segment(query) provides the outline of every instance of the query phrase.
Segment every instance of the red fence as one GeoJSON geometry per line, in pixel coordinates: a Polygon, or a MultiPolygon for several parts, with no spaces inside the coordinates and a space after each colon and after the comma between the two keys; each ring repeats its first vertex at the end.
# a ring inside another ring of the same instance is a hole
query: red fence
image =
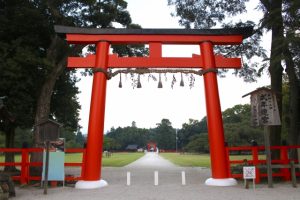
{"type": "MultiPolygon", "coordinates": [[[[267,177],[267,174],[263,168],[266,168],[266,162],[265,158],[260,158],[260,155],[264,155],[265,148],[262,146],[249,146],[245,147],[226,147],[227,156],[228,160],[229,170],[230,177],[235,178],[243,178],[242,172],[237,172],[237,173],[233,170],[235,165],[240,165],[240,167],[246,164],[248,165],[252,165],[256,167],[256,181],[258,184],[261,180],[261,178],[267,177]],[[230,159],[234,157],[229,155],[237,155],[241,153],[249,155],[244,157],[248,159],[245,164],[245,159],[234,160],[230,159]]],[[[42,176],[31,176],[28,169],[32,166],[42,166],[42,162],[30,162],[30,154],[33,152],[43,152],[43,148],[28,148],[24,149],[18,148],[0,148],[0,153],[13,152],[21,155],[21,162],[0,162],[0,166],[13,166],[20,167],[20,175],[13,176],[12,179],[18,181],[22,184],[26,184],[33,180],[36,181],[40,181],[42,176]]],[[[271,151],[280,151],[280,159],[276,160],[272,160],[272,164],[276,165],[277,164],[288,165],[292,160],[296,163],[300,163],[297,160],[289,159],[289,151],[295,149],[300,149],[300,145],[296,146],[275,146],[271,147],[271,151]]],[[[280,177],[284,180],[290,180],[291,176],[290,169],[284,168],[272,173],[273,177],[280,177]]],[[[86,153],[85,149],[81,149],[66,149],[65,152],[68,153],[82,153],[82,160],[84,160],[86,153]]],[[[69,162],[65,162],[65,167],[77,167],[84,168],[84,164],[82,161],[74,163],[69,162]]],[[[83,177],[83,174],[77,177],[71,176],[66,176],[65,179],[67,181],[72,181],[79,180],[83,177]]],[[[300,176],[300,172],[296,172],[296,176],[300,176]]]]}
{"type": "MultiPolygon", "coordinates": [[[[267,177],[266,170],[262,170],[265,168],[266,169],[266,158],[259,158],[259,154],[260,155],[265,155],[264,150],[265,152],[265,146],[246,146],[244,147],[226,147],[227,157],[228,157],[229,173],[232,178],[242,178],[243,176],[242,172],[235,173],[233,169],[234,169],[234,165],[241,165],[239,166],[247,165],[251,165],[256,167],[256,181],[258,184],[261,180],[261,178],[267,177]],[[234,153],[235,156],[241,153],[245,154],[249,154],[251,156],[247,156],[247,158],[251,157],[251,159],[247,159],[231,160],[234,151],[239,153],[234,153]],[[262,153],[260,154],[260,152],[264,152],[262,153]]],[[[296,146],[274,146],[270,147],[271,152],[279,151],[280,155],[280,159],[271,161],[272,165],[280,164],[283,165],[289,165],[290,161],[294,161],[295,163],[299,163],[298,160],[289,159],[289,152],[292,150],[296,150],[300,148],[300,145],[296,146]]],[[[281,177],[284,181],[291,180],[291,174],[289,168],[283,168],[278,171],[272,172],[272,177],[281,177]]],[[[295,176],[300,176],[299,171],[295,176]]]]}
{"type": "MultiPolygon", "coordinates": [[[[2,153],[11,152],[22,155],[21,156],[21,161],[19,162],[0,162],[0,166],[13,166],[20,167],[20,175],[12,176],[13,180],[19,181],[22,184],[26,184],[33,180],[35,181],[39,181],[41,180],[41,176],[31,176],[29,170],[30,166],[42,166],[42,162],[30,162],[30,153],[35,152],[43,152],[43,148],[23,148],[25,149],[19,148],[0,148],[0,152],[2,153]]],[[[83,153],[82,156],[83,161],[86,153],[85,149],[81,149],[77,148],[79,149],[66,149],[65,152],[68,153],[83,153]]],[[[73,163],[69,162],[65,162],[65,167],[79,167],[84,168],[84,164],[82,161],[80,162],[73,163]]],[[[82,178],[83,174],[82,174],[78,177],[70,176],[66,176],[65,179],[67,181],[72,181],[79,180],[82,178]]]]}

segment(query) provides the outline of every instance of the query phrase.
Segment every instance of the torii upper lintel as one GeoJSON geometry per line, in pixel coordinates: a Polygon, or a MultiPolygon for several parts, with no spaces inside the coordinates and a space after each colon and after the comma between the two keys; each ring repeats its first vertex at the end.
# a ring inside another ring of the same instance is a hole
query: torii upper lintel
{"type": "MultiPolygon", "coordinates": [[[[224,29],[109,29],[83,28],[60,26],[55,26],[56,32],[64,35],[69,43],[74,44],[95,44],[101,41],[106,41],[110,44],[133,44],[138,43],[149,44],[150,53],[149,57],[118,57],[118,54],[109,55],[108,60],[108,67],[111,68],[204,68],[202,57],[201,55],[193,55],[192,58],[169,58],[162,57],[162,44],[196,44],[198,45],[204,41],[208,41],[215,45],[237,45],[241,43],[244,38],[248,37],[252,31],[252,27],[224,29]]],[[[68,57],[68,67],[73,68],[93,68],[95,64],[96,55],[89,55],[86,57],[68,57]]],[[[241,68],[241,62],[240,58],[227,58],[220,55],[215,55],[215,68],[241,68]]]]}

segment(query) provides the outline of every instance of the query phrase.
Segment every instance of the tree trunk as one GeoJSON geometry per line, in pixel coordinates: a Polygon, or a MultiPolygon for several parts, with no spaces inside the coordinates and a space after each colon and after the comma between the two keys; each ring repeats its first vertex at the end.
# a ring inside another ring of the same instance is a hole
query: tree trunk
{"type": "MultiPolygon", "coordinates": [[[[56,81],[61,74],[62,74],[64,69],[66,65],[67,57],[67,51],[61,58],[57,63],[56,61],[58,56],[57,51],[59,44],[62,40],[56,35],[52,40],[52,42],[48,50],[47,55],[47,59],[52,62],[52,70],[45,81],[41,89],[39,97],[37,103],[35,118],[35,125],[42,121],[49,118],[50,112],[50,108],[51,98],[56,81]]],[[[34,147],[44,147],[44,145],[40,139],[39,135],[39,131],[38,127],[35,127],[34,132],[34,147]]],[[[31,153],[31,162],[42,162],[42,153],[31,153]]],[[[30,170],[31,174],[40,175],[42,171],[41,167],[32,167],[30,170]]]]}
{"type": "MultiPolygon", "coordinates": [[[[67,60],[69,54],[75,54],[82,51],[83,45],[78,45],[74,48],[70,49],[64,40],[56,35],[52,39],[51,44],[47,51],[47,60],[51,62],[52,70],[45,81],[41,89],[39,97],[37,103],[35,118],[35,125],[42,121],[49,118],[50,112],[51,99],[53,91],[56,81],[63,72],[66,66],[67,60]]],[[[44,144],[42,144],[38,133],[39,133],[38,127],[35,127],[34,132],[34,147],[44,147],[44,144]]],[[[31,162],[42,162],[42,153],[32,153],[31,158],[31,162]]],[[[38,175],[41,174],[41,167],[33,167],[30,172],[38,175]]]]}
{"type": "MultiPolygon", "coordinates": [[[[272,26],[271,25],[272,33],[271,53],[270,60],[270,65],[269,70],[271,78],[271,88],[276,94],[279,111],[280,118],[282,119],[282,80],[283,68],[281,64],[282,53],[283,31],[283,20],[281,15],[282,9],[282,0],[277,0],[272,2],[271,0],[269,10],[270,15],[270,19],[273,19],[272,26]]],[[[270,142],[272,146],[281,145],[281,126],[272,126],[270,130],[270,142]]],[[[279,152],[272,152],[272,158],[279,158],[279,152]]]]}
{"type": "MultiPolygon", "coordinates": [[[[5,131],[6,138],[5,142],[6,142],[5,148],[14,148],[15,129],[14,125],[10,124],[7,126],[9,126],[6,132],[5,131]]],[[[14,155],[16,153],[10,152],[6,152],[5,155],[5,161],[6,163],[11,162],[11,163],[15,162],[14,155]]],[[[4,171],[9,172],[16,172],[17,170],[15,166],[5,166],[4,169],[4,171]]]]}
{"type": "MultiPolygon", "coordinates": [[[[300,132],[300,112],[299,114],[300,106],[300,84],[295,71],[296,67],[291,53],[288,46],[288,43],[285,43],[284,53],[286,66],[286,70],[289,80],[289,100],[288,127],[288,136],[289,144],[291,145],[295,145],[300,144],[300,136],[299,138],[300,132]]],[[[296,156],[295,152],[293,155],[296,156]]]]}

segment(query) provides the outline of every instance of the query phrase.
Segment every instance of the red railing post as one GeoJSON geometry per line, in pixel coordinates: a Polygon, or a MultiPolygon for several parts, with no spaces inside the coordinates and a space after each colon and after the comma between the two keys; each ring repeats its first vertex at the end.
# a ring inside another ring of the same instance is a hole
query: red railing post
{"type": "MultiPolygon", "coordinates": [[[[281,146],[280,149],[280,157],[281,163],[279,164],[287,165],[289,164],[288,151],[288,147],[286,146],[281,146]]],[[[283,175],[282,179],[285,181],[289,181],[291,180],[291,176],[290,171],[288,168],[281,168],[280,171],[283,175]]]]}
{"type": "Polygon", "coordinates": [[[86,148],[84,148],[82,154],[82,158],[81,173],[81,180],[82,180],[84,176],[85,166],[86,152],[86,148]]]}
{"type": "Polygon", "coordinates": [[[230,152],[228,151],[230,151],[228,146],[226,146],[225,149],[227,161],[228,169],[228,173],[229,177],[232,177],[231,170],[230,156],[230,152]]]}
{"type": "Polygon", "coordinates": [[[260,171],[258,166],[259,164],[258,149],[258,147],[257,146],[253,146],[252,149],[252,154],[253,164],[255,167],[256,177],[255,181],[256,183],[260,183],[260,171]]]}
{"type": "Polygon", "coordinates": [[[21,174],[20,181],[21,185],[28,184],[29,179],[28,174],[29,176],[29,166],[28,168],[29,155],[28,150],[23,148],[22,150],[21,161],[21,174]]]}

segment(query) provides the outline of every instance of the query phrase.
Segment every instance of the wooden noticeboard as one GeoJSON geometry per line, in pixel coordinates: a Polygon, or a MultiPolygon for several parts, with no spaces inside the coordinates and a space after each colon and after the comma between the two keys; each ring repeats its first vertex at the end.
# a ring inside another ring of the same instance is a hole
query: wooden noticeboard
{"type": "MultiPolygon", "coordinates": [[[[49,161],[48,176],[48,180],[53,181],[64,181],[65,177],[64,167],[65,153],[66,152],[49,152],[49,161]]],[[[46,160],[45,162],[46,156],[46,152],[44,152],[43,159],[43,166],[42,181],[46,180],[45,179],[45,166],[46,160]]]]}
{"type": "Polygon", "coordinates": [[[281,125],[281,121],[280,120],[278,107],[275,93],[271,90],[267,88],[260,88],[254,91],[253,91],[248,94],[244,95],[243,97],[250,95],[251,95],[251,122],[252,126],[264,126],[281,125]]]}

